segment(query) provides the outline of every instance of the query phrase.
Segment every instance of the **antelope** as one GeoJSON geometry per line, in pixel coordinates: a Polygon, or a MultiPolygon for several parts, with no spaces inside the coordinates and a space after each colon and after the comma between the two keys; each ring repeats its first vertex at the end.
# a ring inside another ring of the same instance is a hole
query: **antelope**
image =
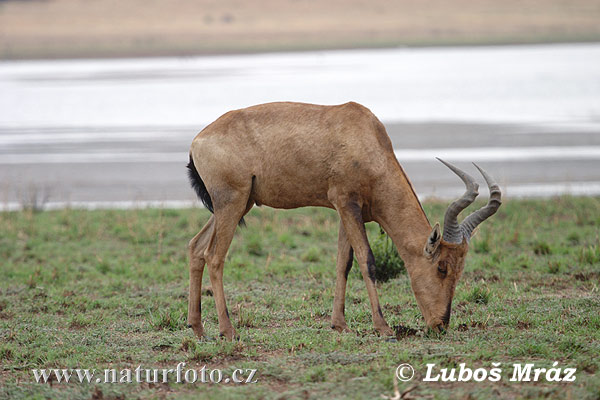
{"type": "Polygon", "coordinates": [[[428,327],[435,331],[444,331],[448,326],[455,287],[462,273],[470,237],[477,226],[496,212],[501,204],[501,191],[492,178],[481,168],[476,165],[489,187],[490,196],[488,204],[470,215],[460,224],[457,220],[458,214],[472,203],[478,194],[478,185],[470,175],[445,161],[439,159],[465,183],[466,191],[462,197],[450,204],[445,213],[443,235],[438,222],[432,227],[406,174],[395,156],[391,141],[384,126],[368,108],[353,102],[332,106],[277,101],[228,112],[202,130],[192,141],[187,169],[191,184],[200,199],[212,214],[207,223],[189,243],[189,286],[188,325],[201,340],[205,336],[201,316],[201,289],[204,266],[208,267],[218,318],[220,335],[230,340],[237,336],[228,314],[222,280],[225,258],[238,224],[242,224],[244,215],[255,205],[284,209],[313,206],[335,209],[341,221],[339,225],[335,292],[330,326],[338,332],[349,331],[345,318],[345,295],[348,274],[355,256],[368,292],[373,323],[376,331],[383,336],[396,334],[384,318],[376,291],[375,262],[363,224],[370,221],[376,221],[391,238],[404,262],[418,306],[428,327]]]}

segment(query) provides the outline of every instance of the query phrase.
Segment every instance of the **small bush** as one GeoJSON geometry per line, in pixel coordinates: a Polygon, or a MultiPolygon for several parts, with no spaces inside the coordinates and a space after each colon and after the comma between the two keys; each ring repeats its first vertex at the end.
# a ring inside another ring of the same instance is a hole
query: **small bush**
{"type": "Polygon", "coordinates": [[[400,257],[395,246],[388,235],[380,229],[378,236],[371,238],[370,243],[375,260],[376,269],[375,273],[376,281],[385,282],[398,276],[405,271],[403,260],[400,257]]]}

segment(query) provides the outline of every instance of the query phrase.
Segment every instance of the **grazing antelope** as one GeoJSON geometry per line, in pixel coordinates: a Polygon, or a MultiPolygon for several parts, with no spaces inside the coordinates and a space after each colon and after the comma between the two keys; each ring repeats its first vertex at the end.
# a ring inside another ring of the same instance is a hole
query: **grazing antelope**
{"type": "Polygon", "coordinates": [[[355,255],[368,291],[374,328],[382,335],[394,335],[393,331],[386,322],[381,310],[375,284],[375,264],[364,227],[364,222],[375,221],[389,234],[405,264],[418,305],[427,325],[434,330],[442,331],[448,326],[455,287],[462,272],[471,234],[478,225],[496,212],[500,205],[501,193],[498,186],[486,172],[477,166],[489,186],[490,199],[487,205],[472,214],[459,224],[457,215],[473,202],[478,194],[478,185],[472,177],[449,163],[440,160],[463,180],[467,189],[464,195],[449,206],[445,214],[443,236],[438,223],[432,228],[408,178],[397,160],[390,140],[383,125],[367,108],[354,102],[333,106],[280,102],[259,105],[226,113],[199,133],[192,142],[188,167],[191,184],[204,204],[213,214],[203,228],[189,243],[190,273],[188,324],[199,338],[204,334],[201,318],[201,285],[205,263],[208,267],[217,310],[220,334],[229,339],[235,338],[235,331],[228,314],[222,280],[225,257],[238,224],[243,222],[243,217],[255,204],[287,209],[309,206],[320,206],[335,209],[340,216],[335,291],[331,327],[339,332],[348,331],[344,313],[347,277],[355,255]]]}

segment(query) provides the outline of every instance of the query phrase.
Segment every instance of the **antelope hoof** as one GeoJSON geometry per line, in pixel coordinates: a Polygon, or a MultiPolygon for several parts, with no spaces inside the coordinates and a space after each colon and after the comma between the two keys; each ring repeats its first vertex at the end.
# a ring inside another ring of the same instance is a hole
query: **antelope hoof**
{"type": "Polygon", "coordinates": [[[343,324],[332,324],[331,327],[334,330],[340,333],[350,333],[352,332],[345,323],[343,324]]]}
{"type": "Polygon", "coordinates": [[[204,330],[202,324],[203,323],[197,323],[195,324],[187,324],[188,328],[192,328],[193,331],[197,338],[201,340],[204,338],[204,330]]]}
{"type": "Polygon", "coordinates": [[[379,332],[380,336],[396,336],[396,334],[394,330],[388,326],[383,326],[375,329],[379,332]]]}
{"type": "Polygon", "coordinates": [[[219,336],[227,340],[228,341],[239,340],[239,335],[236,334],[235,330],[231,329],[233,330],[223,331],[225,332],[220,332],[219,336]]]}

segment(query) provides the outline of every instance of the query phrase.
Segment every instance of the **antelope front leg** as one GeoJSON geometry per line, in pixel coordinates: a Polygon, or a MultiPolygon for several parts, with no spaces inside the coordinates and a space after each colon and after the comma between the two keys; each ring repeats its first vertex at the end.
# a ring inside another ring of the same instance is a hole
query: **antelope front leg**
{"type": "Polygon", "coordinates": [[[339,332],[350,332],[345,320],[345,297],[348,275],[353,263],[353,251],[342,224],[340,220],[338,240],[338,247],[336,271],[336,283],[332,316],[332,329],[336,330],[339,332]]]}
{"type": "Polygon", "coordinates": [[[336,207],[341,218],[346,233],[352,247],[356,253],[363,279],[366,285],[370,302],[373,322],[376,330],[383,336],[390,336],[395,334],[384,319],[381,309],[375,285],[375,262],[374,257],[369,245],[362,217],[362,212],[361,208],[358,204],[351,202],[337,204],[341,204],[336,207]]]}

